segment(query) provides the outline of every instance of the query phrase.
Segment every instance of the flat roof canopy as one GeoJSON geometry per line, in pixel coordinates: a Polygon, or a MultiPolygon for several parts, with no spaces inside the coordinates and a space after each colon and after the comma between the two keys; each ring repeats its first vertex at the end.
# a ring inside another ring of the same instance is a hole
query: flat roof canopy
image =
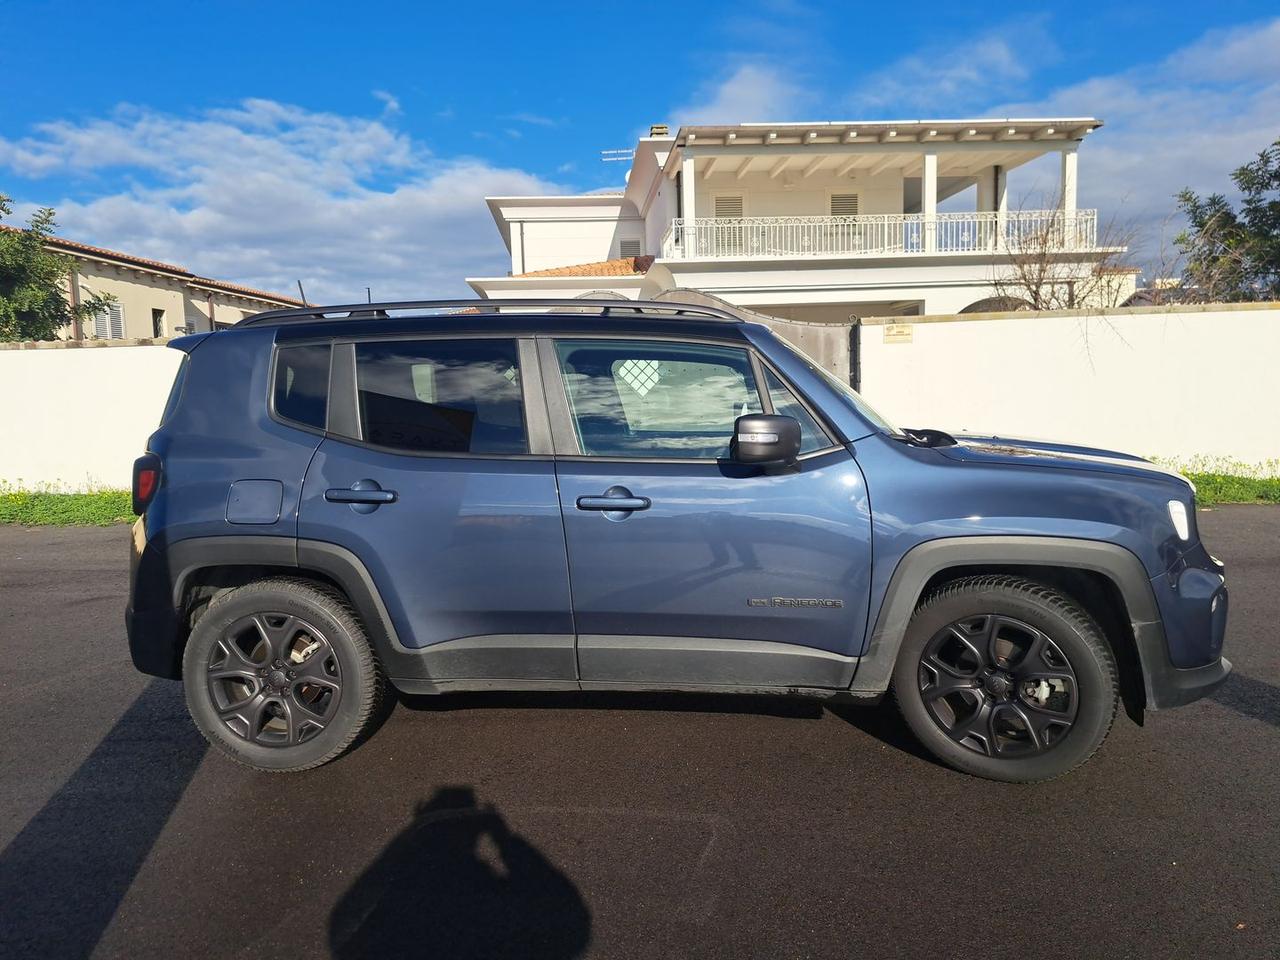
{"type": "Polygon", "coordinates": [[[1093,117],[1033,118],[791,122],[781,123],[747,123],[731,125],[693,125],[680,127],[676,135],[676,145],[681,147],[720,146],[827,146],[837,144],[896,143],[1030,142],[1079,140],[1103,123],[1093,117]]]}

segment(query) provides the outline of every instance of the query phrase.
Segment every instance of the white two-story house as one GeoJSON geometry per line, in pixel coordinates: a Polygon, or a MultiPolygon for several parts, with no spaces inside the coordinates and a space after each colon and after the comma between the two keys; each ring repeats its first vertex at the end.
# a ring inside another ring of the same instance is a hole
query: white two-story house
{"type": "Polygon", "coordinates": [[[622,192],[564,196],[523,196],[486,198],[512,259],[509,275],[467,279],[482,298],[571,297],[605,292],[646,299],[670,290],[696,289],[769,315],[816,322],[847,322],[850,317],[957,312],[991,303],[997,281],[1037,244],[1055,263],[1055,279],[1094,272],[1117,248],[1099,246],[1096,211],[1077,208],[1077,156],[1082,140],[1102,123],[1093,117],[885,122],[760,123],[682,127],[673,135],[660,125],[638,141],[622,192]],[[1009,190],[1009,172],[1045,155],[1058,155],[1048,188],[1052,209],[1027,209],[1009,190]],[[973,209],[951,209],[961,201],[973,209]]]}

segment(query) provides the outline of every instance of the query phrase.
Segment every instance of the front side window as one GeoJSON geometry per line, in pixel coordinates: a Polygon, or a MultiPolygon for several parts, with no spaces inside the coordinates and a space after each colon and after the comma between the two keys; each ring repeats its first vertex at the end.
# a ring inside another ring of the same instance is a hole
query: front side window
{"type": "Polygon", "coordinates": [[[516,343],[512,340],[465,339],[357,343],[355,347],[359,408],[363,439],[370,444],[415,453],[523,454],[528,450],[516,343]]]}
{"type": "Polygon", "coordinates": [[[634,458],[720,459],[728,456],[736,417],[761,412],[758,389],[747,352],[737,348],[658,342],[593,340],[557,342],[557,350],[571,413],[581,452],[585,455],[634,458]]]}
{"type": "Polygon", "coordinates": [[[326,425],[327,403],[330,362],[330,346],[326,344],[280,347],[277,353],[274,390],[274,405],[277,416],[310,427],[323,430],[326,425]]]}

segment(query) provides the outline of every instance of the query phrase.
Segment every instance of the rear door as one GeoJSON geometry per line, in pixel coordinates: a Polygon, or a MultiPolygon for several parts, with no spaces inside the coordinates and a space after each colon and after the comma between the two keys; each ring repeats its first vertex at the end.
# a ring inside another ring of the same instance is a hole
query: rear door
{"type": "Polygon", "coordinates": [[[299,521],[299,539],[333,543],[354,553],[368,569],[399,636],[391,675],[457,686],[484,686],[477,681],[556,681],[576,687],[566,554],[545,410],[533,343],[506,337],[419,337],[408,339],[369,339],[335,344],[328,430],[306,475],[299,521]]]}
{"type": "Polygon", "coordinates": [[[870,569],[870,518],[864,481],[850,453],[772,370],[743,345],[598,337],[539,341],[558,455],[557,466],[578,638],[579,671],[583,685],[602,684],[843,687],[850,682],[865,628],[870,569]],[[795,470],[771,471],[734,464],[726,458],[736,416],[763,411],[795,416],[802,424],[803,454],[795,470]]]}

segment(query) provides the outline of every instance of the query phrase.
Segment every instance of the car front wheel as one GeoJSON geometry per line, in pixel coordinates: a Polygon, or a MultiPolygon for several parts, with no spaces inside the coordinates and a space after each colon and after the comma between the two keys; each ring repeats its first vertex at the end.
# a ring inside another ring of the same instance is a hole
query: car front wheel
{"type": "Polygon", "coordinates": [[[942,761],[959,770],[987,778],[1011,782],[1037,782],[1060,776],[1087,760],[1108,735],[1118,704],[1118,679],[1115,658],[1097,623],[1075,601],[1050,587],[1021,578],[1003,575],[970,577],[946,584],[926,598],[913,615],[894,671],[893,690],[903,716],[921,743],[942,761]]]}

